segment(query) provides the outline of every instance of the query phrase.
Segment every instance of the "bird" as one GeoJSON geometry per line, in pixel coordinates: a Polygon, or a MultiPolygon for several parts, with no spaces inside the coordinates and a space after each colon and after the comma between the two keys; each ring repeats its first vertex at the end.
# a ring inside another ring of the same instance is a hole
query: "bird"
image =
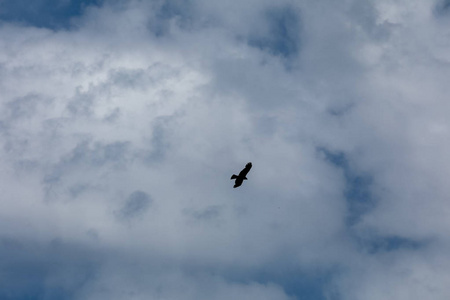
{"type": "Polygon", "coordinates": [[[247,163],[244,169],[237,175],[233,174],[231,177],[231,180],[235,179],[235,183],[233,187],[234,188],[240,187],[243,182],[243,180],[247,180],[246,176],[252,167],[252,163],[250,162],[248,163],[247,163]]]}

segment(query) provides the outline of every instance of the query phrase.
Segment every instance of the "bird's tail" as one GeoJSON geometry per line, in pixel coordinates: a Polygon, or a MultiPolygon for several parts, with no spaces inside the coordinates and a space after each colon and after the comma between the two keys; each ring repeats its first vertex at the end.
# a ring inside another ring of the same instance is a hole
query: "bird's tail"
{"type": "Polygon", "coordinates": [[[231,180],[237,178],[238,176],[234,174],[231,176],[231,180]]]}

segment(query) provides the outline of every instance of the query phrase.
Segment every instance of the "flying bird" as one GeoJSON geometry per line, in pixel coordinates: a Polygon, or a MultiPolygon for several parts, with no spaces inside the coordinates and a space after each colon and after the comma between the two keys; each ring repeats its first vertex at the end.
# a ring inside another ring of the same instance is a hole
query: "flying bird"
{"type": "Polygon", "coordinates": [[[235,183],[234,188],[239,187],[243,182],[243,180],[247,180],[246,176],[252,167],[252,163],[250,162],[248,163],[247,163],[244,169],[237,175],[233,174],[231,177],[231,180],[235,179],[235,183]]]}

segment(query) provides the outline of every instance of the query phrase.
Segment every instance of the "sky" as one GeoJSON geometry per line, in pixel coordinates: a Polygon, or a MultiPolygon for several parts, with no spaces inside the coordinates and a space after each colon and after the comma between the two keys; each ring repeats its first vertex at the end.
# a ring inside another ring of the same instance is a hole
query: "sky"
{"type": "Polygon", "coordinates": [[[220,300],[225,299],[312,300],[450,300],[450,120],[450,2],[445,0],[243,0],[237,1],[183,0],[0,0],[0,298],[5,300],[102,299],[220,300]],[[240,171],[248,161],[254,165],[242,186],[234,190],[230,176],[240,171]]]}

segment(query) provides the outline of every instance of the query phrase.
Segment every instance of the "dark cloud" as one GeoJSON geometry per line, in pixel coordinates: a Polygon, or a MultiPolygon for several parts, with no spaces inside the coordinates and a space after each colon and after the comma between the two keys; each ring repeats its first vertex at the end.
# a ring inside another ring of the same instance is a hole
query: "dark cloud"
{"type": "Polygon", "coordinates": [[[81,164],[97,167],[101,167],[107,164],[120,164],[127,160],[127,142],[115,142],[107,144],[86,140],[77,144],[75,148],[70,153],[64,157],[60,163],[62,169],[65,166],[78,166],[81,164]]]}
{"type": "Polygon", "coordinates": [[[187,216],[187,224],[195,226],[210,226],[219,227],[223,225],[224,221],[223,215],[224,213],[224,208],[220,206],[216,205],[212,205],[204,208],[187,208],[183,209],[183,213],[187,216]]]}
{"type": "Polygon", "coordinates": [[[154,125],[152,130],[152,134],[150,139],[149,144],[150,149],[146,150],[143,154],[145,162],[149,164],[161,163],[166,157],[167,152],[169,151],[171,146],[170,141],[170,130],[169,130],[171,123],[175,121],[175,117],[159,117],[154,120],[154,125]]]}
{"type": "Polygon", "coordinates": [[[46,101],[37,95],[25,95],[27,96],[17,98],[10,102],[6,104],[6,107],[9,112],[10,122],[16,120],[25,118],[29,118],[35,115],[37,108],[39,104],[46,101]]]}
{"type": "Polygon", "coordinates": [[[92,187],[89,186],[89,184],[83,183],[79,183],[70,187],[69,190],[70,195],[72,198],[76,198],[81,195],[92,187]]]}
{"type": "Polygon", "coordinates": [[[88,93],[82,92],[78,89],[75,96],[73,98],[67,105],[67,109],[69,112],[75,116],[83,116],[87,117],[92,116],[95,95],[88,93]]]}
{"type": "Polygon", "coordinates": [[[94,142],[90,139],[81,139],[70,152],[62,154],[58,161],[46,167],[46,171],[42,181],[43,188],[49,199],[64,198],[66,194],[72,198],[76,198],[80,194],[89,190],[96,189],[96,185],[101,184],[98,180],[92,182],[87,178],[80,177],[77,181],[73,182],[71,178],[81,173],[92,172],[91,177],[100,171],[106,173],[116,171],[125,168],[127,163],[131,158],[128,142],[116,142],[105,144],[98,142],[94,142]]]}
{"type": "Polygon", "coordinates": [[[217,218],[220,214],[220,207],[218,206],[210,206],[212,207],[208,207],[203,210],[197,211],[194,212],[193,215],[196,219],[203,220],[209,220],[217,218]]]}
{"type": "Polygon", "coordinates": [[[143,214],[151,205],[153,201],[149,194],[142,191],[134,191],[127,197],[126,201],[122,207],[117,214],[120,219],[126,220],[130,220],[143,214]]]}

